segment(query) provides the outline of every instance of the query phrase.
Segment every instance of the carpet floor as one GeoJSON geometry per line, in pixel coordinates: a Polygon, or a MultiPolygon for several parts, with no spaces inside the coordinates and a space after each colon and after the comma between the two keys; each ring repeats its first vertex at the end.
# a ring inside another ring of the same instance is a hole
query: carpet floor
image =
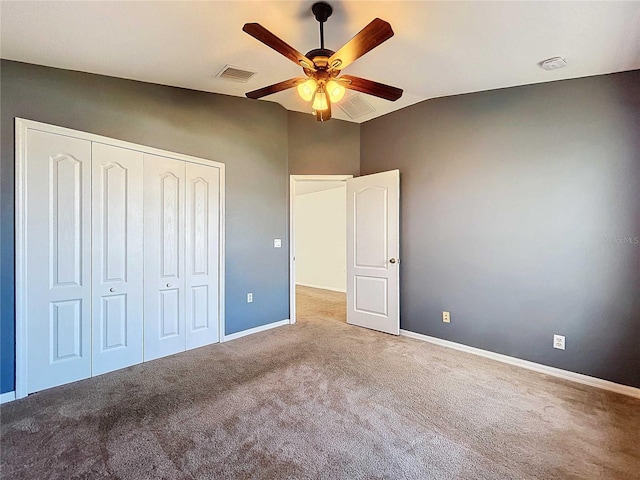
{"type": "Polygon", "coordinates": [[[224,343],[209,346],[49,390],[1,406],[1,476],[8,479],[169,479],[640,479],[640,400],[580,385],[420,341],[378,333],[345,324],[345,295],[301,287],[298,291],[298,323],[224,343]]]}

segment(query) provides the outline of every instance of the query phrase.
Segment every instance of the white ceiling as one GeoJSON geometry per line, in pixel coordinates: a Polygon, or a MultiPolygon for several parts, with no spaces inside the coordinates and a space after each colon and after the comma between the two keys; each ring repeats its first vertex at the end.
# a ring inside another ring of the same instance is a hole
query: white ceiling
{"type": "MultiPolygon", "coordinates": [[[[357,119],[359,123],[429,98],[629,70],[640,69],[640,2],[492,2],[362,1],[330,0],[335,12],[325,25],[326,47],[336,50],[376,16],[390,22],[396,35],[346,68],[344,72],[403,88],[405,94],[396,103],[366,96],[377,112],[357,119]],[[565,56],[569,66],[557,71],[543,71],[537,64],[548,57],[565,56]]],[[[245,22],[258,22],[303,53],[319,46],[318,24],[310,11],[313,1],[141,2],[89,1],[1,2],[1,58],[243,97],[245,92],[301,75],[301,68],[240,30],[245,22]],[[227,64],[258,72],[248,83],[238,83],[214,77],[227,64]]],[[[292,89],[265,98],[291,110],[307,112],[311,109],[292,89]]],[[[334,107],[334,117],[350,120],[340,109],[334,107]]]]}

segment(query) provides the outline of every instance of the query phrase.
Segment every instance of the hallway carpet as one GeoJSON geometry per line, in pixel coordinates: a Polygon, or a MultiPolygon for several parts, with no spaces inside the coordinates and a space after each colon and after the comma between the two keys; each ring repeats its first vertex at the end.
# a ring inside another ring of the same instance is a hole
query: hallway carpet
{"type": "Polygon", "coordinates": [[[1,475],[8,479],[171,479],[640,479],[640,401],[407,338],[387,335],[347,325],[344,320],[344,295],[300,287],[298,299],[298,323],[213,346],[206,347],[38,393],[1,407],[1,475]]]}

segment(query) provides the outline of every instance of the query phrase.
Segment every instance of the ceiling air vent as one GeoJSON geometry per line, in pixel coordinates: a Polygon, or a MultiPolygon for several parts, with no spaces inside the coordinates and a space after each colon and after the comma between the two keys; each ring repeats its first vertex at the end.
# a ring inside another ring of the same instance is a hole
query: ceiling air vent
{"type": "Polygon", "coordinates": [[[355,94],[346,99],[339,104],[339,106],[350,118],[355,119],[366,115],[375,112],[374,107],[365,99],[362,96],[355,94]]]}
{"type": "Polygon", "coordinates": [[[237,82],[245,83],[257,73],[255,72],[248,71],[230,65],[226,65],[222,69],[216,76],[220,78],[237,82]]]}

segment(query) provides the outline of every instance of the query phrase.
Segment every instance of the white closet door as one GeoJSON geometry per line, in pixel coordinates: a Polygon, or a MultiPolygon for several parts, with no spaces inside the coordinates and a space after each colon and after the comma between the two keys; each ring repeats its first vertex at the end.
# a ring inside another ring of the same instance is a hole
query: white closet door
{"type": "Polygon", "coordinates": [[[186,347],[185,318],[185,247],[184,243],[185,239],[185,165],[183,161],[145,154],[144,159],[144,274],[145,278],[144,295],[144,357],[145,361],[184,351],[186,347]]]}
{"type": "Polygon", "coordinates": [[[92,374],[97,375],[142,362],[143,354],[143,153],[98,143],[93,143],[92,174],[92,316],[92,374]]]}
{"type": "Polygon", "coordinates": [[[186,348],[191,349],[219,341],[218,323],[219,313],[219,281],[218,277],[219,261],[219,242],[220,220],[219,216],[220,194],[220,173],[219,169],[193,163],[186,163],[186,336],[186,348]]]}
{"type": "Polygon", "coordinates": [[[29,130],[27,135],[26,172],[26,302],[26,322],[28,339],[27,354],[27,387],[28,393],[74,381],[91,376],[91,311],[91,258],[91,210],[91,142],[60,135],[29,130]]]}

